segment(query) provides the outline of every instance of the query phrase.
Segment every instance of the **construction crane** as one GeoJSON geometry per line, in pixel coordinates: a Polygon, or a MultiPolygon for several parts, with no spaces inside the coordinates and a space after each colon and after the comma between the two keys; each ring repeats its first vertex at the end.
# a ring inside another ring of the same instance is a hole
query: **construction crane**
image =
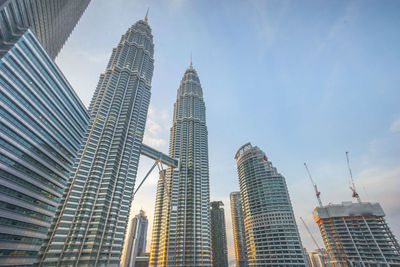
{"type": "Polygon", "coordinates": [[[348,154],[350,152],[346,152],[346,158],[349,171],[351,180],[351,184],[350,188],[352,192],[352,197],[357,199],[358,202],[361,203],[361,200],[357,192],[356,193],[356,189],[352,173],[350,166],[348,154]]]}
{"type": "Polygon", "coordinates": [[[325,254],[321,249],[311,232],[302,217],[300,217],[300,218],[304,225],[307,231],[314,243],[318,250],[321,254],[324,264],[326,263],[325,254]]]}
{"type": "Polygon", "coordinates": [[[317,197],[318,202],[320,207],[324,207],[323,206],[320,196],[321,193],[318,191],[317,186],[313,180],[309,170],[306,163],[304,163],[304,165],[305,167],[311,182],[314,188],[316,197],[317,197]]]}

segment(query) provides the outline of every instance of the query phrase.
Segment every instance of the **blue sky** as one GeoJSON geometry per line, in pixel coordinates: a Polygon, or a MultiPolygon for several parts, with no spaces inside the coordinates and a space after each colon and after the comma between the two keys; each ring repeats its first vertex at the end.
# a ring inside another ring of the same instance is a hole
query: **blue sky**
{"type": "MultiPolygon", "coordinates": [[[[344,152],[349,150],[352,168],[361,198],[366,201],[380,201],[387,215],[387,220],[396,236],[400,237],[400,137],[400,1],[199,1],[179,0],[167,1],[145,0],[97,0],[92,2],[58,57],[56,61],[85,104],[88,105],[100,75],[104,70],[113,47],[131,24],[145,16],[146,8],[150,6],[149,23],[153,31],[155,50],[155,63],[150,110],[146,127],[145,142],[164,152],[168,151],[169,130],[172,120],[173,105],[180,80],[193,52],[193,64],[200,77],[206,102],[209,137],[211,200],[222,200],[225,204],[230,261],[234,258],[229,201],[229,193],[239,189],[234,154],[241,145],[249,141],[263,149],[273,163],[286,178],[296,217],[303,217],[322,246],[322,241],[317,227],[312,218],[312,211],[317,203],[303,165],[306,161],[322,194],[322,199],[325,204],[352,200],[344,152]]],[[[143,207],[152,222],[157,177],[155,172],[138,193],[133,203],[133,214],[143,207]]],[[[310,250],[316,248],[298,219],[303,244],[310,250]]],[[[137,179],[141,180],[153,162],[142,157],[137,179]]]]}

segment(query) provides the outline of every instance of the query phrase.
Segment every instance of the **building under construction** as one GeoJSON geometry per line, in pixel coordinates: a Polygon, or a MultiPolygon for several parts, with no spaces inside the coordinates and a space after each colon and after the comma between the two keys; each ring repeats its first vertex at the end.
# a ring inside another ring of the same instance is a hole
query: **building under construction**
{"type": "Polygon", "coordinates": [[[384,218],[385,214],[379,203],[358,202],[360,203],[344,202],[342,204],[322,206],[316,208],[313,212],[315,221],[318,224],[330,261],[336,266],[400,266],[400,246],[388,226],[384,218]]]}

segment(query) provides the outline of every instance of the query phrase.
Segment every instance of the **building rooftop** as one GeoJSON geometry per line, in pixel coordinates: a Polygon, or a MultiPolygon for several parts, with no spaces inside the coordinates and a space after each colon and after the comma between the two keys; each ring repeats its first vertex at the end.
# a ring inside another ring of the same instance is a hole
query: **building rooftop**
{"type": "Polygon", "coordinates": [[[313,212],[315,221],[319,221],[321,219],[325,219],[337,217],[341,217],[364,216],[366,217],[371,216],[377,216],[381,217],[386,216],[382,208],[379,203],[372,203],[366,202],[358,203],[354,203],[350,202],[342,202],[342,204],[333,204],[327,205],[323,207],[319,207],[315,208],[313,212]]]}

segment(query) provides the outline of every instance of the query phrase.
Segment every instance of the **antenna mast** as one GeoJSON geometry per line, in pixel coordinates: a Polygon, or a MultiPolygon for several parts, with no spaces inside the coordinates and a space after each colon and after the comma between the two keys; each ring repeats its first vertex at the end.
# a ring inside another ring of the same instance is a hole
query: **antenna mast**
{"type": "Polygon", "coordinates": [[[311,182],[312,182],[313,188],[314,186],[315,194],[316,196],[320,207],[324,207],[323,206],[320,196],[321,193],[318,191],[317,186],[313,180],[309,170],[306,163],[304,163],[304,165],[306,169],[311,182]]]}
{"type": "Polygon", "coordinates": [[[350,188],[352,192],[352,197],[357,199],[358,202],[361,203],[361,200],[357,192],[356,193],[356,188],[355,186],[353,177],[352,172],[350,166],[348,154],[348,152],[346,152],[346,158],[349,171],[351,180],[351,184],[350,188]]]}

